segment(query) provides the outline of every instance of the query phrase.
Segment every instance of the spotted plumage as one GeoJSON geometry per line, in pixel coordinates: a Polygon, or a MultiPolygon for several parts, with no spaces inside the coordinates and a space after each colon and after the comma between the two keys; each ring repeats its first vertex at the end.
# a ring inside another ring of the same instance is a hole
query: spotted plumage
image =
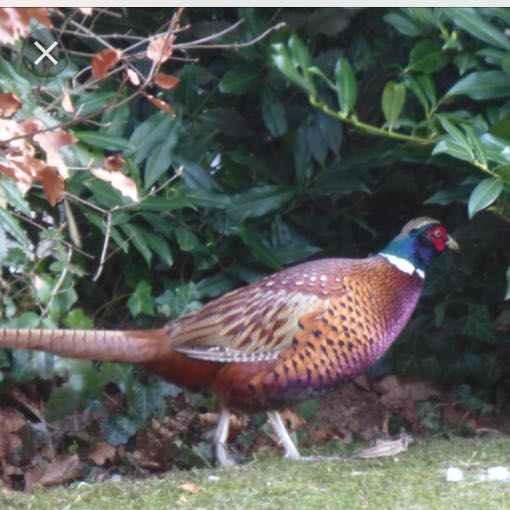
{"type": "Polygon", "coordinates": [[[71,357],[141,363],[151,372],[169,381],[194,390],[209,388],[216,394],[223,409],[215,438],[217,459],[223,464],[230,463],[224,444],[228,433],[228,409],[247,411],[266,410],[289,457],[299,456],[275,410],[287,404],[331,390],[372,366],[387,350],[409,320],[421,293],[425,271],[433,258],[447,247],[456,248],[456,244],[441,224],[431,218],[419,218],[408,223],[399,235],[377,255],[363,259],[326,259],[303,263],[264,278],[253,284],[233,291],[207,304],[199,310],[171,322],[161,329],[144,331],[82,331],[4,330],[0,332],[0,347],[34,348],[71,357]]]}

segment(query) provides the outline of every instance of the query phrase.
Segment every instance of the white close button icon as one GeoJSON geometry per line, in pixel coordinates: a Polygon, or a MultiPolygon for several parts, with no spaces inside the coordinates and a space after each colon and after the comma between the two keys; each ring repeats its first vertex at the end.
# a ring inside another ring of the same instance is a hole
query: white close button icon
{"type": "Polygon", "coordinates": [[[35,46],[43,53],[35,60],[34,64],[37,66],[44,58],[48,58],[54,65],[57,65],[58,61],[49,53],[58,45],[57,41],[55,41],[46,49],[37,41],[34,42],[35,46]]]}

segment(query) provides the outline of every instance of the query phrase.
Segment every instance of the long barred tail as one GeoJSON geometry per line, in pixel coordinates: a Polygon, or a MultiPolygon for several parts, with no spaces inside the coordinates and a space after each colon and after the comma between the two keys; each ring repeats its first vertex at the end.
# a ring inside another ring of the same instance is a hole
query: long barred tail
{"type": "Polygon", "coordinates": [[[70,358],[133,363],[145,363],[155,361],[171,352],[168,332],[164,329],[120,331],[116,330],[67,330],[59,329],[53,330],[31,329],[0,329],[0,348],[14,349],[18,348],[39,350],[70,358]]]}

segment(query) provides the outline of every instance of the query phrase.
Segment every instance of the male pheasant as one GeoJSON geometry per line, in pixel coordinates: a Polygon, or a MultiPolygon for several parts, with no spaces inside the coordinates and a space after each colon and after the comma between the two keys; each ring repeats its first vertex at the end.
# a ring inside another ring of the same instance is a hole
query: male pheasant
{"type": "Polygon", "coordinates": [[[379,254],[363,259],[326,259],[308,262],[289,268],[217,298],[199,310],[174,320],[161,329],[121,331],[87,330],[0,330],[0,348],[37,349],[72,358],[137,363],[166,380],[194,391],[210,388],[217,396],[222,409],[214,440],[216,459],[221,464],[232,464],[226,448],[230,409],[253,412],[264,409],[288,457],[298,459],[299,454],[288,433],[277,410],[287,404],[321,394],[358,375],[379,360],[407,323],[421,294],[425,272],[431,261],[447,248],[458,249],[458,245],[438,221],[430,218],[418,218],[407,223],[399,234],[379,254]]]}

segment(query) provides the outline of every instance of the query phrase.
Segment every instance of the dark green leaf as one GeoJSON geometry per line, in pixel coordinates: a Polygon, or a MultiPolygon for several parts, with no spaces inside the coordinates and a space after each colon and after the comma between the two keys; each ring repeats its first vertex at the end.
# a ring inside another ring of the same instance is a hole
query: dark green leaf
{"type": "Polygon", "coordinates": [[[493,169],[494,173],[498,174],[506,184],[510,185],[510,164],[505,164],[507,165],[499,165],[495,168],[493,169]]]}
{"type": "Polygon", "coordinates": [[[383,18],[386,22],[390,24],[397,30],[404,35],[411,37],[417,37],[421,35],[421,31],[417,25],[413,21],[406,17],[400,14],[396,13],[389,13],[391,14],[386,14],[383,18]]]}
{"type": "Polygon", "coordinates": [[[29,250],[30,242],[25,232],[19,223],[17,219],[13,217],[9,211],[0,207],[0,222],[5,232],[9,233],[25,250],[29,250]]]}
{"type": "Polygon", "coordinates": [[[312,95],[315,91],[304,78],[297,69],[296,66],[292,60],[288,51],[284,44],[280,43],[276,43],[272,45],[273,50],[272,59],[275,65],[288,79],[312,95]]]}
{"type": "Polygon", "coordinates": [[[241,95],[256,89],[259,86],[261,74],[251,67],[234,67],[225,73],[225,74],[219,83],[219,88],[222,93],[231,93],[235,95],[241,95]]]}
{"type": "Polygon", "coordinates": [[[410,89],[415,95],[421,104],[423,108],[426,115],[428,115],[430,106],[429,104],[429,100],[420,83],[416,78],[409,74],[405,76],[404,81],[406,87],[410,89]]]}
{"type": "Polygon", "coordinates": [[[191,230],[184,228],[179,228],[175,230],[175,234],[180,248],[184,251],[191,252],[195,250],[200,246],[200,242],[198,238],[191,230]]]}
{"type": "Polygon", "coordinates": [[[510,76],[502,71],[494,71],[481,71],[471,73],[460,80],[447,91],[446,96],[461,95],[465,95],[475,100],[482,100],[491,99],[508,96],[510,95],[510,76]]]}
{"type": "Polygon", "coordinates": [[[315,117],[309,119],[307,126],[307,141],[310,152],[315,160],[321,165],[323,165],[327,154],[328,148],[326,141],[322,135],[315,117]]]}
{"type": "Polygon", "coordinates": [[[504,185],[502,179],[491,177],[485,179],[478,184],[473,191],[469,199],[468,208],[469,217],[472,218],[475,214],[491,205],[498,197],[503,189],[504,185]]]}
{"type": "Polygon", "coordinates": [[[146,315],[153,316],[155,315],[154,306],[154,300],[152,294],[152,288],[149,282],[145,280],[141,280],[138,284],[128,300],[128,307],[133,317],[136,317],[142,313],[146,315]]]}
{"type": "Polygon", "coordinates": [[[342,142],[342,138],[343,130],[341,121],[329,115],[319,112],[318,115],[318,124],[320,131],[330,150],[334,152],[338,156],[340,147],[342,142]]]}
{"type": "Polygon", "coordinates": [[[123,138],[98,131],[73,131],[73,134],[83,142],[93,147],[96,147],[111,151],[129,151],[132,147],[129,141],[123,138]]]}
{"type": "Polygon", "coordinates": [[[145,188],[148,189],[158,180],[169,167],[171,165],[173,152],[178,140],[178,124],[174,121],[163,139],[153,146],[147,160],[145,167],[144,179],[145,181],[145,188]]]}
{"type": "Polygon", "coordinates": [[[449,55],[446,51],[442,50],[441,46],[437,41],[430,39],[423,39],[416,44],[411,51],[407,70],[410,71],[421,71],[425,73],[431,74],[441,69],[447,65],[450,59],[449,55]]]}
{"type": "Polygon", "coordinates": [[[236,287],[236,281],[232,278],[222,273],[203,278],[195,284],[197,299],[214,298],[227,292],[236,287]]]}
{"type": "Polygon", "coordinates": [[[469,7],[464,7],[460,8],[452,8],[444,9],[444,13],[452,20],[454,24],[466,31],[469,35],[477,38],[491,45],[504,49],[510,49],[510,42],[501,29],[490,23],[479,14],[476,9],[469,7]]]}
{"type": "Polygon", "coordinates": [[[274,93],[268,89],[263,89],[261,96],[262,115],[266,125],[273,137],[280,136],[287,132],[287,119],[284,105],[274,93]]]}
{"type": "Polygon", "coordinates": [[[449,135],[441,137],[441,140],[437,143],[432,152],[432,156],[433,155],[444,153],[461,160],[467,161],[471,162],[473,159],[473,155],[471,150],[463,144],[456,139],[449,135]]]}
{"type": "Polygon", "coordinates": [[[253,188],[245,192],[232,196],[230,206],[226,208],[226,212],[234,219],[238,221],[242,221],[248,218],[259,217],[281,208],[294,196],[294,192],[277,186],[266,185],[261,187],[253,188]]]}
{"type": "Polygon", "coordinates": [[[301,69],[305,81],[310,92],[310,93],[315,94],[315,87],[312,74],[310,74],[309,69],[312,65],[312,59],[311,54],[308,48],[300,38],[294,33],[289,39],[288,45],[290,52],[291,58],[301,69]]]}
{"type": "Polygon", "coordinates": [[[275,256],[272,250],[267,243],[266,244],[260,235],[246,227],[242,227],[237,230],[237,233],[242,240],[250,250],[251,253],[254,258],[269,268],[277,270],[281,269],[281,263],[275,256]]]}
{"type": "Polygon", "coordinates": [[[461,76],[465,74],[465,72],[477,66],[478,60],[474,55],[468,52],[464,52],[457,55],[453,58],[453,62],[457,67],[461,76]]]}
{"type": "Polygon", "coordinates": [[[77,308],[68,312],[68,313],[64,319],[64,323],[67,328],[74,329],[91,329],[94,327],[94,323],[92,319],[86,315],[82,308],[77,308]]]}
{"type": "Polygon", "coordinates": [[[384,115],[390,129],[392,129],[399,116],[402,111],[405,101],[406,95],[406,90],[404,84],[397,84],[391,80],[386,85],[383,91],[381,104],[384,115]]]}
{"type": "Polygon", "coordinates": [[[31,210],[28,204],[23,197],[15,181],[11,178],[3,175],[0,179],[0,187],[3,192],[5,198],[10,205],[17,209],[21,212],[28,216],[31,214],[31,210]]]}
{"type": "Polygon", "coordinates": [[[356,102],[358,91],[356,78],[348,60],[342,57],[337,60],[335,68],[335,80],[339,104],[342,111],[345,114],[349,113],[354,107],[356,102]]]}
{"type": "Polygon", "coordinates": [[[502,70],[508,75],[510,75],[510,53],[506,53],[506,54],[501,61],[500,65],[501,65],[502,70]]]}
{"type": "Polygon", "coordinates": [[[160,235],[155,234],[144,230],[143,235],[146,243],[151,250],[160,257],[163,262],[167,267],[171,267],[173,264],[173,259],[171,251],[167,241],[160,235]]]}
{"type": "Polygon", "coordinates": [[[437,116],[446,132],[454,139],[455,139],[458,144],[463,147],[466,154],[469,154],[469,158],[474,161],[474,156],[470,145],[466,137],[459,128],[452,123],[446,116],[442,115],[437,115],[437,116]]]}
{"type": "Polygon", "coordinates": [[[101,422],[101,431],[107,442],[113,446],[119,446],[127,443],[127,442],[138,430],[143,423],[143,418],[134,416],[130,417],[122,415],[117,415],[112,418],[102,421],[101,422]]]}
{"type": "Polygon", "coordinates": [[[142,255],[146,261],[149,266],[152,259],[152,252],[148,247],[145,239],[142,232],[138,227],[131,223],[120,225],[120,229],[124,231],[124,232],[128,238],[128,242],[133,244],[136,248],[142,255]]]}

